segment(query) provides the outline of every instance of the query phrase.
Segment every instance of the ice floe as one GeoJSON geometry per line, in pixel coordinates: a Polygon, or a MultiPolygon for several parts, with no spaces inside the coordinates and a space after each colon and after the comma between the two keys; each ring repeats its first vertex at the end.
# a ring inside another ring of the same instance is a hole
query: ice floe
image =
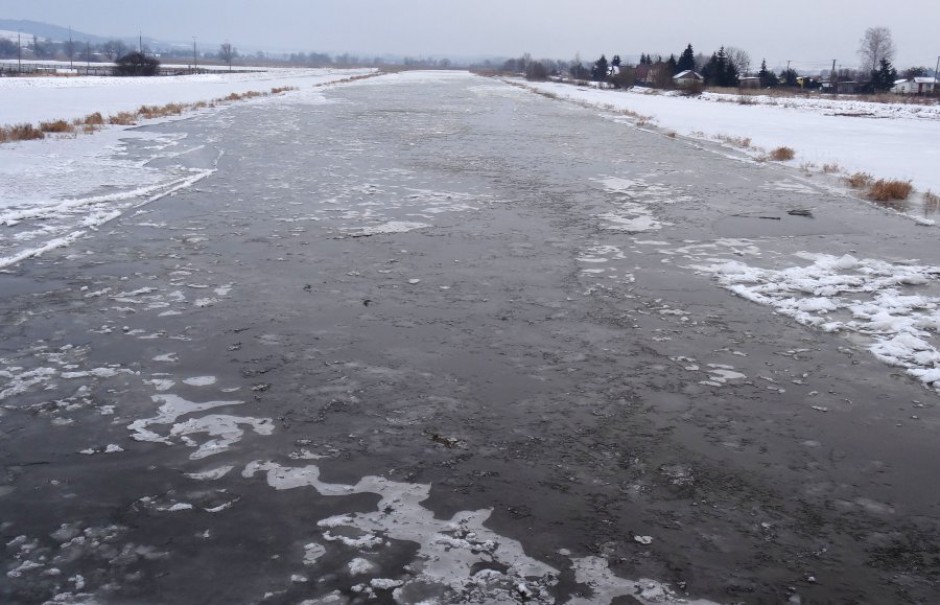
{"type": "Polygon", "coordinates": [[[826,331],[859,335],[869,342],[868,348],[880,361],[903,368],[926,385],[940,388],[940,353],[935,346],[937,330],[940,326],[940,267],[907,262],[898,262],[823,254],[800,253],[796,256],[809,263],[778,269],[766,269],[735,261],[695,266],[700,270],[714,275],[721,285],[745,299],[768,306],[802,324],[826,331]]]}

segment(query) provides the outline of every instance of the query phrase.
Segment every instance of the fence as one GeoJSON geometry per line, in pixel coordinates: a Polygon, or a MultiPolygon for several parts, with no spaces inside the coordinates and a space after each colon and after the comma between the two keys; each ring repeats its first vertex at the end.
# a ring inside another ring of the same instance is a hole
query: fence
{"type": "MultiPolygon", "coordinates": [[[[114,65],[108,64],[87,64],[75,63],[72,68],[61,64],[57,65],[30,63],[17,64],[13,63],[0,63],[0,77],[6,77],[26,75],[83,76],[113,76],[114,65]]],[[[158,70],[157,76],[170,76],[200,74],[245,73],[258,71],[256,70],[242,70],[234,69],[230,71],[224,68],[212,69],[186,67],[188,66],[160,66],[158,70]]]]}

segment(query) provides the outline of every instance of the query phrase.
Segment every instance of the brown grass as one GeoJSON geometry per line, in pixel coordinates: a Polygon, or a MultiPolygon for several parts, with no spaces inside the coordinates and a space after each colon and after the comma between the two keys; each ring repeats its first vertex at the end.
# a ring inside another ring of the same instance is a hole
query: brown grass
{"type": "Polygon", "coordinates": [[[801,98],[812,97],[839,100],[854,100],[884,104],[896,104],[919,105],[925,106],[936,105],[938,101],[935,97],[920,97],[913,95],[882,94],[874,95],[817,95],[813,92],[796,89],[791,89],[784,87],[772,89],[759,88],[755,89],[747,89],[724,87],[709,87],[709,92],[724,94],[730,98],[723,102],[737,102],[737,98],[756,96],[769,97],[773,99],[801,98]]]}
{"type": "Polygon", "coordinates": [[[150,119],[175,115],[179,115],[188,108],[182,104],[174,103],[170,103],[162,106],[141,106],[137,111],[138,117],[145,119],[150,119]]]}
{"type": "Polygon", "coordinates": [[[923,194],[923,202],[925,214],[933,214],[940,211],[940,195],[935,194],[929,190],[923,194]]]}
{"type": "MultiPolygon", "coordinates": [[[[313,87],[316,88],[341,84],[350,83],[356,81],[384,75],[385,72],[374,72],[376,73],[348,77],[336,81],[314,84],[313,87]]],[[[388,70],[389,73],[396,70],[388,70]]]]}
{"type": "Polygon", "coordinates": [[[795,151],[791,148],[783,146],[774,149],[770,151],[769,156],[772,159],[776,161],[786,161],[794,159],[795,155],[795,151]]]}
{"type": "Polygon", "coordinates": [[[94,112],[96,113],[90,114],[83,119],[83,124],[90,126],[102,126],[105,124],[105,120],[100,112],[94,112]]]}
{"type": "Polygon", "coordinates": [[[829,174],[837,173],[842,172],[842,168],[839,164],[835,163],[827,163],[823,165],[822,169],[824,173],[829,174]]]}
{"type": "Polygon", "coordinates": [[[746,149],[750,148],[752,142],[750,138],[746,137],[735,137],[727,135],[722,135],[720,134],[715,137],[720,141],[730,145],[746,149]]]}
{"type": "Polygon", "coordinates": [[[40,122],[39,129],[44,133],[67,133],[74,132],[74,127],[69,123],[64,120],[58,120],[54,121],[48,121],[40,122]]]}
{"type": "MultiPolygon", "coordinates": [[[[189,104],[171,103],[160,106],[143,106],[133,111],[123,111],[105,118],[99,111],[71,121],[59,120],[40,122],[38,127],[31,124],[22,124],[10,126],[0,126],[0,143],[40,139],[45,138],[45,133],[73,133],[78,130],[86,134],[94,133],[106,124],[126,126],[136,125],[140,120],[179,115],[187,111],[217,107],[218,103],[238,101],[298,90],[295,86],[273,87],[270,93],[255,91],[249,91],[242,93],[233,93],[223,98],[189,104]]],[[[319,87],[346,83],[382,75],[384,71],[370,74],[355,76],[332,82],[318,84],[313,87],[319,87]]]]}
{"type": "Polygon", "coordinates": [[[907,200],[913,190],[912,184],[908,181],[880,179],[871,184],[867,196],[874,201],[883,203],[907,200]]]}
{"type": "Polygon", "coordinates": [[[135,125],[137,122],[137,115],[138,114],[124,111],[114,115],[109,116],[108,123],[112,125],[135,125]]]}
{"type": "Polygon", "coordinates": [[[45,134],[39,129],[28,123],[0,128],[0,142],[36,140],[45,138],[45,134]]]}
{"type": "Polygon", "coordinates": [[[863,189],[868,187],[872,184],[873,180],[872,176],[870,174],[862,172],[857,172],[849,176],[843,178],[843,182],[851,188],[856,189],[863,189]]]}

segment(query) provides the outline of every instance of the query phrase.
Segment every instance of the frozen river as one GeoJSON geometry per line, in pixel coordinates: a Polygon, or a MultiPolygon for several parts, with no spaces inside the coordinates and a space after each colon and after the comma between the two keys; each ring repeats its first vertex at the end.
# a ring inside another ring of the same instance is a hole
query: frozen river
{"type": "Polygon", "coordinates": [[[132,174],[88,203],[21,217],[2,232],[8,259],[24,245],[21,233],[75,237],[35,258],[9,261],[0,281],[0,535],[3,550],[0,601],[7,603],[884,603],[935,603],[939,589],[938,399],[933,384],[940,256],[935,230],[839,194],[797,172],[650,132],[492,80],[459,73],[391,75],[265,103],[240,105],[142,129],[113,148],[115,175],[132,174]]]}

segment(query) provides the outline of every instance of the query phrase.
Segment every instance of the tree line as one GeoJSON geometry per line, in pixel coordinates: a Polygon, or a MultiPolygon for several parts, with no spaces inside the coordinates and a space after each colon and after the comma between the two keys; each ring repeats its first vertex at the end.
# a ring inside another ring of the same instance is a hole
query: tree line
{"type": "Polygon", "coordinates": [[[889,29],[882,27],[875,27],[867,29],[859,44],[860,65],[857,69],[847,68],[823,70],[815,74],[801,74],[789,67],[778,72],[768,68],[766,60],[762,59],[759,69],[753,71],[749,54],[743,49],[725,45],[708,55],[696,52],[690,42],[680,54],[671,54],[668,58],[642,53],[635,64],[628,64],[615,54],[608,60],[606,53],[592,63],[584,64],[578,56],[571,62],[548,60],[535,61],[527,54],[520,58],[507,60],[503,65],[504,72],[524,73],[529,80],[543,80],[551,77],[600,82],[616,88],[628,88],[638,84],[651,87],[669,89],[675,86],[674,76],[691,70],[701,76],[703,85],[709,87],[738,87],[745,83],[750,86],[764,88],[787,87],[810,89],[819,89],[826,83],[834,89],[841,88],[840,83],[852,85],[844,87],[855,92],[882,92],[891,90],[900,76],[911,78],[926,75],[930,71],[924,67],[912,67],[899,73],[892,63],[896,50],[889,29]]]}
{"type": "MultiPolygon", "coordinates": [[[[194,48],[187,46],[152,48],[145,44],[131,45],[117,39],[96,43],[80,41],[56,41],[40,39],[36,36],[23,36],[21,48],[16,39],[0,38],[0,59],[51,60],[86,62],[90,63],[113,62],[136,51],[145,56],[191,61],[194,57],[194,48]]],[[[230,65],[240,60],[246,63],[269,64],[286,64],[308,67],[337,66],[377,66],[385,63],[382,58],[360,57],[346,53],[334,56],[316,52],[268,53],[261,51],[242,55],[231,43],[227,42],[212,50],[196,50],[196,59],[200,61],[212,61],[230,65]]],[[[447,68],[451,66],[448,59],[404,58],[405,64],[420,67],[447,68]]]]}

